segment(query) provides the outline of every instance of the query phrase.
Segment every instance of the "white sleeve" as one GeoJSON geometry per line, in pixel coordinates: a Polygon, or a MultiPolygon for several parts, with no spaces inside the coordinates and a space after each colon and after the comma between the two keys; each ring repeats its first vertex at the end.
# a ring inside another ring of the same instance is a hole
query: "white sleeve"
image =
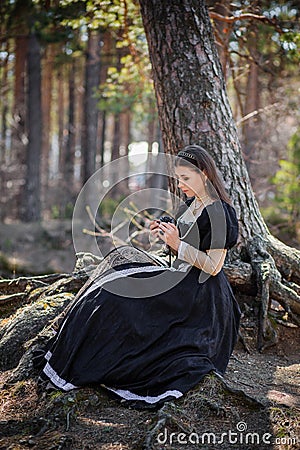
{"type": "Polygon", "coordinates": [[[183,241],[181,241],[178,250],[178,258],[189,263],[206,272],[212,275],[216,275],[221,269],[224,263],[225,258],[227,251],[224,249],[212,249],[205,252],[199,250],[183,241]]]}
{"type": "Polygon", "coordinates": [[[184,260],[185,249],[187,245],[187,243],[183,241],[180,241],[180,243],[178,249],[178,258],[182,260],[184,260]]]}

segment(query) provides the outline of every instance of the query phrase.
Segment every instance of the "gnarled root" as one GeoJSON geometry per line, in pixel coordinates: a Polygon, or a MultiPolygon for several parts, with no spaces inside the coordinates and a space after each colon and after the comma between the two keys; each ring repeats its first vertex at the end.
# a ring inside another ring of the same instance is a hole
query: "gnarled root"
{"type": "Polygon", "coordinates": [[[284,309],[287,313],[290,320],[299,326],[300,324],[300,304],[299,287],[294,281],[299,279],[299,273],[300,252],[290,249],[290,268],[288,271],[288,251],[286,246],[277,244],[277,241],[271,236],[269,241],[261,238],[256,238],[251,241],[248,249],[253,269],[256,275],[256,279],[258,287],[258,295],[260,303],[260,309],[257,344],[260,351],[278,342],[277,332],[272,326],[268,316],[270,305],[272,299],[276,300],[284,309]],[[280,258],[277,252],[282,250],[284,247],[284,257],[280,258]],[[288,275],[289,279],[293,281],[288,281],[283,279],[283,275],[288,275]],[[278,269],[275,259],[274,255],[277,261],[281,261],[278,269]],[[276,242],[275,248],[271,245],[276,242]],[[298,257],[298,268],[296,263],[298,257]]]}

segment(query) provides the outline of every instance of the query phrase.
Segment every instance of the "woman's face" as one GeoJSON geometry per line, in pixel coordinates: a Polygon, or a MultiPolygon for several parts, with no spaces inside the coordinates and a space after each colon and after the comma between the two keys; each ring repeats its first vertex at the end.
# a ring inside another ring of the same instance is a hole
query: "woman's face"
{"type": "Polygon", "coordinates": [[[187,197],[192,197],[196,195],[197,197],[201,197],[207,194],[205,187],[205,182],[207,178],[205,174],[194,170],[188,167],[178,165],[180,166],[175,167],[175,175],[178,181],[178,185],[181,190],[185,193],[187,197]]]}

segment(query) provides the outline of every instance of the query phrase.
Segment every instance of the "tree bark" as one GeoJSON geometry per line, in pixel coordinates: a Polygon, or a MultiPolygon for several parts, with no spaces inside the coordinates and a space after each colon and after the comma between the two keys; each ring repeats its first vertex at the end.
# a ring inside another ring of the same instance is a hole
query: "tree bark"
{"type": "Polygon", "coordinates": [[[128,176],[130,168],[129,167],[129,162],[128,158],[129,146],[131,139],[131,115],[129,110],[123,111],[120,115],[120,156],[127,156],[127,158],[122,166],[121,180],[119,187],[119,191],[124,195],[128,195],[129,193],[128,180],[129,182],[128,176]]]}
{"type": "Polygon", "coordinates": [[[60,175],[63,176],[64,172],[64,122],[65,100],[64,77],[63,68],[64,67],[60,66],[57,72],[57,112],[56,110],[57,117],[58,135],[59,157],[59,165],[60,175]]]}
{"type": "Polygon", "coordinates": [[[1,168],[6,162],[6,154],[7,124],[8,102],[8,95],[7,97],[8,89],[7,83],[9,52],[8,44],[6,48],[7,55],[3,63],[2,71],[1,76],[1,88],[0,93],[2,101],[1,108],[1,129],[0,152],[0,160],[1,168]]]}
{"type": "Polygon", "coordinates": [[[98,119],[98,110],[96,92],[99,86],[100,80],[100,35],[99,31],[90,31],[89,34],[86,65],[85,82],[84,122],[82,140],[83,162],[83,183],[87,181],[91,175],[95,172],[96,166],[97,131],[98,119]]]}
{"type": "Polygon", "coordinates": [[[52,44],[48,44],[45,51],[44,60],[42,70],[42,79],[41,83],[42,87],[41,93],[42,93],[41,99],[42,107],[43,124],[42,135],[42,147],[41,170],[42,189],[44,194],[47,190],[49,179],[49,158],[51,143],[51,123],[52,113],[51,115],[52,101],[53,73],[54,68],[55,46],[52,44]]]}
{"type": "Polygon", "coordinates": [[[99,127],[101,132],[99,140],[100,166],[101,168],[104,164],[104,159],[105,145],[106,125],[106,111],[102,111],[100,115],[100,119],[101,123],[99,127]]]}
{"type": "MultiPolygon", "coordinates": [[[[258,59],[256,49],[257,42],[256,35],[257,28],[255,27],[250,33],[247,43],[251,56],[248,61],[249,67],[247,81],[244,111],[245,116],[259,110],[260,106],[259,83],[259,68],[256,59],[258,59]]],[[[255,182],[257,175],[257,168],[255,163],[257,148],[261,134],[260,123],[259,116],[254,116],[245,121],[243,125],[243,152],[245,161],[252,183],[253,188],[255,189],[255,182]]]]}
{"type": "Polygon", "coordinates": [[[25,120],[26,110],[26,97],[25,88],[26,68],[26,64],[28,44],[28,36],[18,36],[15,40],[15,63],[14,92],[13,120],[12,133],[12,139],[11,141],[13,157],[20,164],[24,164],[26,156],[25,120]]]}
{"type": "Polygon", "coordinates": [[[0,151],[0,188],[1,192],[0,205],[0,221],[4,220],[7,212],[6,209],[6,184],[5,175],[7,160],[8,158],[6,146],[7,146],[7,136],[8,122],[7,118],[8,114],[8,85],[9,55],[9,44],[7,41],[6,46],[6,50],[7,54],[3,64],[1,76],[1,84],[0,93],[2,101],[0,110],[1,118],[1,128],[0,151]]]}
{"type": "MultiPolygon", "coordinates": [[[[109,29],[105,29],[107,30],[103,30],[102,37],[102,62],[100,66],[100,85],[106,82],[108,68],[113,63],[112,59],[111,50],[114,44],[113,43],[112,35],[109,29]]],[[[99,136],[99,146],[100,166],[102,167],[104,164],[105,142],[106,137],[107,119],[108,115],[107,111],[103,110],[99,115],[99,117],[101,124],[99,122],[99,127],[101,132],[99,136]]]]}
{"type": "Polygon", "coordinates": [[[24,189],[24,199],[22,213],[22,219],[26,222],[40,220],[41,216],[40,193],[40,166],[42,138],[42,122],[41,99],[41,64],[40,45],[36,34],[34,32],[30,34],[28,46],[28,83],[27,106],[28,130],[28,140],[26,160],[27,166],[26,181],[24,189]]]}
{"type": "MultiPolygon", "coordinates": [[[[283,253],[275,243],[266,226],[260,212],[252,190],[248,174],[242,155],[236,127],[233,118],[226,91],[224,79],[214,40],[208,13],[203,0],[140,0],[141,11],[149,48],[159,115],[165,152],[173,155],[184,146],[190,144],[199,144],[206,148],[213,157],[222,173],[228,190],[232,198],[239,217],[240,231],[240,238],[237,251],[231,253],[231,258],[237,257],[251,262],[259,290],[258,295],[261,301],[262,309],[269,306],[270,298],[274,298],[279,289],[285,299],[280,302],[294,314],[298,310],[294,303],[300,304],[300,297],[295,290],[288,291],[284,283],[285,273],[282,269],[283,253]],[[265,263],[268,267],[269,291],[262,289],[266,278],[265,263]]],[[[282,244],[288,257],[289,275],[290,281],[299,280],[300,252],[290,249],[282,244]]],[[[266,319],[264,315],[262,327],[266,339],[266,319]]],[[[265,345],[260,342],[260,349],[265,345]]]]}
{"type": "Polygon", "coordinates": [[[68,126],[68,134],[66,143],[64,163],[64,179],[67,193],[68,193],[66,201],[71,201],[73,193],[74,175],[74,163],[75,141],[75,111],[76,107],[75,102],[75,84],[76,68],[74,58],[70,64],[69,73],[69,103],[68,126]]]}
{"type": "MultiPolygon", "coordinates": [[[[227,67],[229,59],[229,45],[231,34],[233,24],[225,23],[214,18],[214,30],[215,38],[217,45],[217,49],[225,80],[227,79],[227,67]]],[[[208,0],[206,3],[208,7],[212,7],[213,11],[222,16],[230,16],[231,6],[229,0],[222,0],[218,2],[208,0]]]]}
{"type": "MultiPolygon", "coordinates": [[[[121,133],[120,113],[115,113],[113,116],[113,134],[111,154],[111,161],[117,160],[120,156],[121,133]]],[[[114,172],[111,177],[111,183],[110,196],[116,200],[121,194],[121,186],[120,179],[118,174],[114,172]]]]}

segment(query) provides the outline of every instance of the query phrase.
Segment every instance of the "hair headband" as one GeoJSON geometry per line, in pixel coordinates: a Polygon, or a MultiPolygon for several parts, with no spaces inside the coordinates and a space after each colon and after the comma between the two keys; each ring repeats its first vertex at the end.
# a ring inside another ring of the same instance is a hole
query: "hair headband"
{"type": "Polygon", "coordinates": [[[186,157],[194,160],[197,161],[197,158],[192,154],[185,151],[180,151],[177,155],[177,156],[182,157],[186,157]]]}

